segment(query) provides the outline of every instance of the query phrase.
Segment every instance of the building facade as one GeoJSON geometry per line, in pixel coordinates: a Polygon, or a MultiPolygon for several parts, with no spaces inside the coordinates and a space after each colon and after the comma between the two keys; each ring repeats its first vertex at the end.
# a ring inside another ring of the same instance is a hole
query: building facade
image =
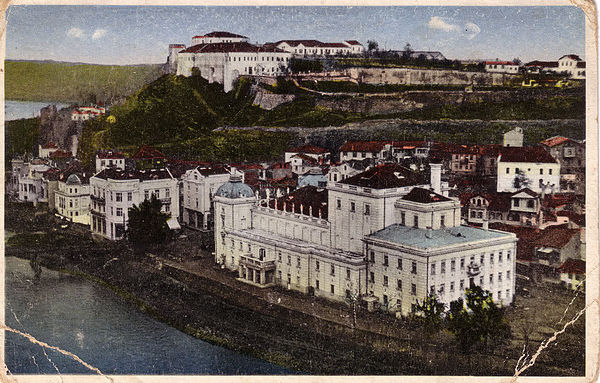
{"type": "Polygon", "coordinates": [[[541,146],[519,147],[504,147],[501,152],[498,162],[497,179],[497,192],[515,192],[524,188],[528,188],[537,193],[560,192],[560,164],[548,153],[541,146]]]}
{"type": "Polygon", "coordinates": [[[177,221],[179,214],[179,199],[177,181],[167,169],[160,169],[129,171],[125,171],[118,169],[105,169],[90,178],[91,222],[92,233],[111,240],[123,239],[127,228],[129,209],[134,205],[138,206],[142,201],[150,199],[153,194],[162,202],[162,211],[170,216],[169,222],[177,221]]]}
{"type": "Polygon", "coordinates": [[[183,209],[182,222],[191,227],[201,229],[212,229],[214,212],[212,199],[217,189],[229,180],[230,172],[223,167],[207,167],[199,166],[186,172],[182,177],[183,209]]]}
{"type": "Polygon", "coordinates": [[[86,225],[90,225],[90,193],[89,176],[84,173],[71,173],[64,179],[58,179],[58,189],[54,192],[55,206],[58,215],[69,221],[86,225]]]}

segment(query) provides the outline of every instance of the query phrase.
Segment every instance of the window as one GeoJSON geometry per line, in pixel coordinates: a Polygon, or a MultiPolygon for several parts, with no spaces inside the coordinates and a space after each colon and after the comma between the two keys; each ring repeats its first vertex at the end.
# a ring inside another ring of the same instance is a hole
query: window
{"type": "Polygon", "coordinates": [[[400,270],[402,270],[402,259],[400,258],[398,258],[398,263],[397,268],[400,270]]]}
{"type": "Polygon", "coordinates": [[[509,280],[510,280],[510,271],[506,271],[506,279],[509,280]]]}
{"type": "Polygon", "coordinates": [[[148,200],[149,198],[149,191],[147,190],[145,190],[144,195],[145,200],[148,200]]]}
{"type": "Polygon", "coordinates": [[[441,274],[445,274],[446,268],[446,263],[447,262],[443,261],[441,263],[441,274]]]}
{"type": "Polygon", "coordinates": [[[450,292],[452,293],[454,292],[455,284],[453,281],[450,283],[450,292]]]}
{"type": "Polygon", "coordinates": [[[156,198],[160,198],[160,191],[161,190],[157,189],[154,191],[154,196],[155,194],[156,198]]]}
{"type": "Polygon", "coordinates": [[[498,262],[501,263],[502,263],[503,253],[501,250],[498,255],[498,262]]]}
{"type": "Polygon", "coordinates": [[[483,286],[484,277],[482,276],[480,276],[479,281],[479,285],[482,286],[483,286]]]}
{"type": "Polygon", "coordinates": [[[127,195],[127,201],[131,202],[132,200],[132,192],[128,192],[127,195]]]}
{"type": "Polygon", "coordinates": [[[374,263],[375,261],[375,254],[373,250],[371,250],[370,253],[370,262],[374,263]]]}
{"type": "Polygon", "coordinates": [[[170,189],[168,188],[166,189],[165,190],[165,196],[166,198],[170,198],[170,189]]]}
{"type": "Polygon", "coordinates": [[[386,308],[387,307],[389,302],[388,301],[388,296],[384,294],[383,297],[383,304],[386,308]]]}
{"type": "Polygon", "coordinates": [[[405,226],[405,212],[401,212],[401,225],[405,226]]]}
{"type": "Polygon", "coordinates": [[[337,206],[336,204],[338,210],[341,209],[341,201],[342,200],[338,199],[336,201],[337,206]]]}
{"type": "Polygon", "coordinates": [[[411,269],[412,274],[417,274],[417,264],[416,262],[412,262],[412,271],[411,269]]]}
{"type": "Polygon", "coordinates": [[[351,277],[351,273],[350,269],[347,268],[346,271],[346,279],[348,279],[348,281],[351,277]]]}
{"type": "Polygon", "coordinates": [[[443,214],[440,218],[440,225],[441,227],[445,227],[445,217],[443,214]]]}
{"type": "Polygon", "coordinates": [[[543,175],[544,173],[543,169],[540,169],[539,172],[540,175],[543,175]]]}
{"type": "Polygon", "coordinates": [[[465,258],[461,258],[460,263],[460,269],[463,270],[464,270],[465,262],[465,258]]]}
{"type": "Polygon", "coordinates": [[[315,285],[316,290],[319,290],[320,286],[319,280],[316,280],[316,287],[315,285]]]}
{"type": "Polygon", "coordinates": [[[455,267],[456,263],[455,259],[452,259],[451,262],[451,272],[454,272],[455,271],[455,267]]]}
{"type": "Polygon", "coordinates": [[[430,288],[430,295],[435,295],[435,285],[431,285],[430,288]]]}
{"type": "Polygon", "coordinates": [[[511,252],[509,249],[507,252],[507,260],[510,261],[511,257],[511,252]]]}
{"type": "Polygon", "coordinates": [[[518,199],[514,199],[513,202],[513,206],[515,207],[519,207],[519,201],[518,199]]]}
{"type": "Polygon", "coordinates": [[[398,279],[397,282],[397,290],[400,290],[401,292],[402,288],[402,280],[398,279]]]}
{"type": "Polygon", "coordinates": [[[388,286],[388,278],[389,277],[385,276],[383,278],[383,286],[386,287],[388,286]]]}
{"type": "Polygon", "coordinates": [[[375,283],[375,277],[373,272],[370,272],[369,277],[370,284],[371,283],[375,283]]]}
{"type": "Polygon", "coordinates": [[[412,295],[416,295],[416,284],[412,284],[411,287],[411,293],[412,295]]]}
{"type": "Polygon", "coordinates": [[[297,257],[297,268],[301,268],[301,258],[299,257],[297,257]]]}
{"type": "Polygon", "coordinates": [[[502,272],[499,272],[498,275],[498,282],[502,282],[502,272]]]}
{"type": "Polygon", "coordinates": [[[335,265],[331,265],[330,274],[330,275],[334,276],[335,274],[335,265]]]}
{"type": "Polygon", "coordinates": [[[334,294],[335,292],[335,288],[333,284],[330,285],[330,290],[331,294],[334,294]]]}
{"type": "Polygon", "coordinates": [[[432,263],[431,266],[431,275],[435,275],[436,273],[436,267],[435,263],[432,263]]]}
{"type": "Polygon", "coordinates": [[[116,195],[116,202],[122,202],[122,194],[121,192],[117,192],[116,195]]]}
{"type": "Polygon", "coordinates": [[[384,255],[383,260],[383,264],[384,266],[388,266],[389,265],[388,261],[389,261],[388,255],[384,255]]]}
{"type": "Polygon", "coordinates": [[[123,209],[121,208],[116,208],[116,216],[123,216],[123,209]]]}
{"type": "Polygon", "coordinates": [[[355,212],[355,202],[350,202],[350,210],[351,212],[355,212]]]}
{"type": "Polygon", "coordinates": [[[490,254],[490,264],[494,264],[494,254],[492,254],[494,253],[490,254]]]}
{"type": "Polygon", "coordinates": [[[483,253],[480,257],[480,265],[482,265],[483,267],[484,263],[484,259],[485,257],[483,253]]]}
{"type": "Polygon", "coordinates": [[[552,175],[552,169],[548,169],[548,174],[551,175],[552,175]]]}
{"type": "Polygon", "coordinates": [[[413,225],[414,227],[418,227],[418,216],[415,215],[414,218],[414,223],[413,225]]]}
{"type": "Polygon", "coordinates": [[[463,291],[464,289],[464,280],[460,280],[460,284],[459,287],[460,285],[460,290],[463,291]]]}
{"type": "Polygon", "coordinates": [[[510,168],[507,167],[506,170],[506,174],[510,174],[510,168]]]}
{"type": "Polygon", "coordinates": [[[445,285],[443,282],[441,285],[440,283],[439,293],[440,295],[444,295],[445,291],[445,285]]]}
{"type": "Polygon", "coordinates": [[[530,208],[534,208],[535,206],[534,200],[528,200],[527,203],[527,207],[530,208]]]}
{"type": "Polygon", "coordinates": [[[369,204],[365,204],[364,209],[364,214],[368,216],[370,215],[370,206],[369,204]]]}
{"type": "Polygon", "coordinates": [[[489,274],[489,281],[490,285],[493,284],[493,274],[489,274]]]}
{"type": "Polygon", "coordinates": [[[291,256],[288,255],[287,258],[287,265],[291,265],[291,256]]]}

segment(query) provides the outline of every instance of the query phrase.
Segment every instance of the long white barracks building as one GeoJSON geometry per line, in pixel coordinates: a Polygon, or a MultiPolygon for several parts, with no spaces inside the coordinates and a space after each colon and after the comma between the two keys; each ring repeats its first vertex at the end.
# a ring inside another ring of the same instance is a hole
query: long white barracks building
{"type": "Polygon", "coordinates": [[[277,285],[334,300],[361,299],[371,308],[379,307],[401,316],[410,313],[414,303],[432,293],[447,304],[463,295],[466,288],[477,285],[492,292],[494,300],[503,304],[512,302],[515,290],[516,236],[512,233],[460,225],[460,201],[448,197],[448,184],[441,182],[441,164],[432,164],[430,182],[408,169],[395,164],[383,164],[339,182],[329,182],[327,188],[307,186],[281,198],[258,201],[250,188],[235,174],[215,192],[215,261],[224,268],[237,272],[241,281],[260,286],[277,285]]]}

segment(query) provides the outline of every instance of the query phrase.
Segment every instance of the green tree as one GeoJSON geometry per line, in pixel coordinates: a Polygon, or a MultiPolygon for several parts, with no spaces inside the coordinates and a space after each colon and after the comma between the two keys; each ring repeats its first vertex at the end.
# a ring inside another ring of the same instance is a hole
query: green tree
{"type": "Polygon", "coordinates": [[[466,290],[466,307],[462,297],[450,303],[450,309],[446,317],[447,327],[450,332],[455,335],[463,352],[467,351],[477,344],[482,344],[487,348],[490,342],[496,344],[510,337],[511,330],[504,316],[504,309],[494,303],[490,292],[483,290],[478,286],[466,290]]]}
{"type": "Polygon", "coordinates": [[[143,248],[149,245],[162,243],[170,239],[171,233],[167,223],[169,216],[161,211],[162,203],[153,194],[150,200],[145,200],[137,206],[135,205],[129,209],[129,220],[127,233],[127,237],[131,243],[138,247],[143,248]]]}
{"type": "Polygon", "coordinates": [[[378,43],[376,41],[372,40],[368,40],[367,43],[367,50],[370,56],[373,52],[374,52],[378,51],[379,47],[378,43]]]}
{"type": "Polygon", "coordinates": [[[413,309],[415,318],[423,323],[427,335],[430,336],[438,332],[442,328],[443,320],[443,316],[445,309],[445,304],[438,300],[436,294],[430,294],[419,303],[418,299],[413,309]]]}
{"type": "Polygon", "coordinates": [[[527,188],[531,185],[531,181],[522,171],[518,170],[513,180],[513,187],[518,190],[525,188],[527,188]]]}

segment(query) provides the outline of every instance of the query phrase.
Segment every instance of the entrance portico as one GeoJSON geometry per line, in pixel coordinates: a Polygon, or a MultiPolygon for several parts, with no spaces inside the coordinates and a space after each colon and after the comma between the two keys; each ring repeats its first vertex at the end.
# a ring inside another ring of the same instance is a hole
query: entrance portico
{"type": "Polygon", "coordinates": [[[272,260],[270,261],[262,260],[258,258],[253,258],[251,254],[241,255],[240,263],[238,270],[239,277],[238,280],[261,287],[266,287],[274,285],[275,262],[272,260]]]}

